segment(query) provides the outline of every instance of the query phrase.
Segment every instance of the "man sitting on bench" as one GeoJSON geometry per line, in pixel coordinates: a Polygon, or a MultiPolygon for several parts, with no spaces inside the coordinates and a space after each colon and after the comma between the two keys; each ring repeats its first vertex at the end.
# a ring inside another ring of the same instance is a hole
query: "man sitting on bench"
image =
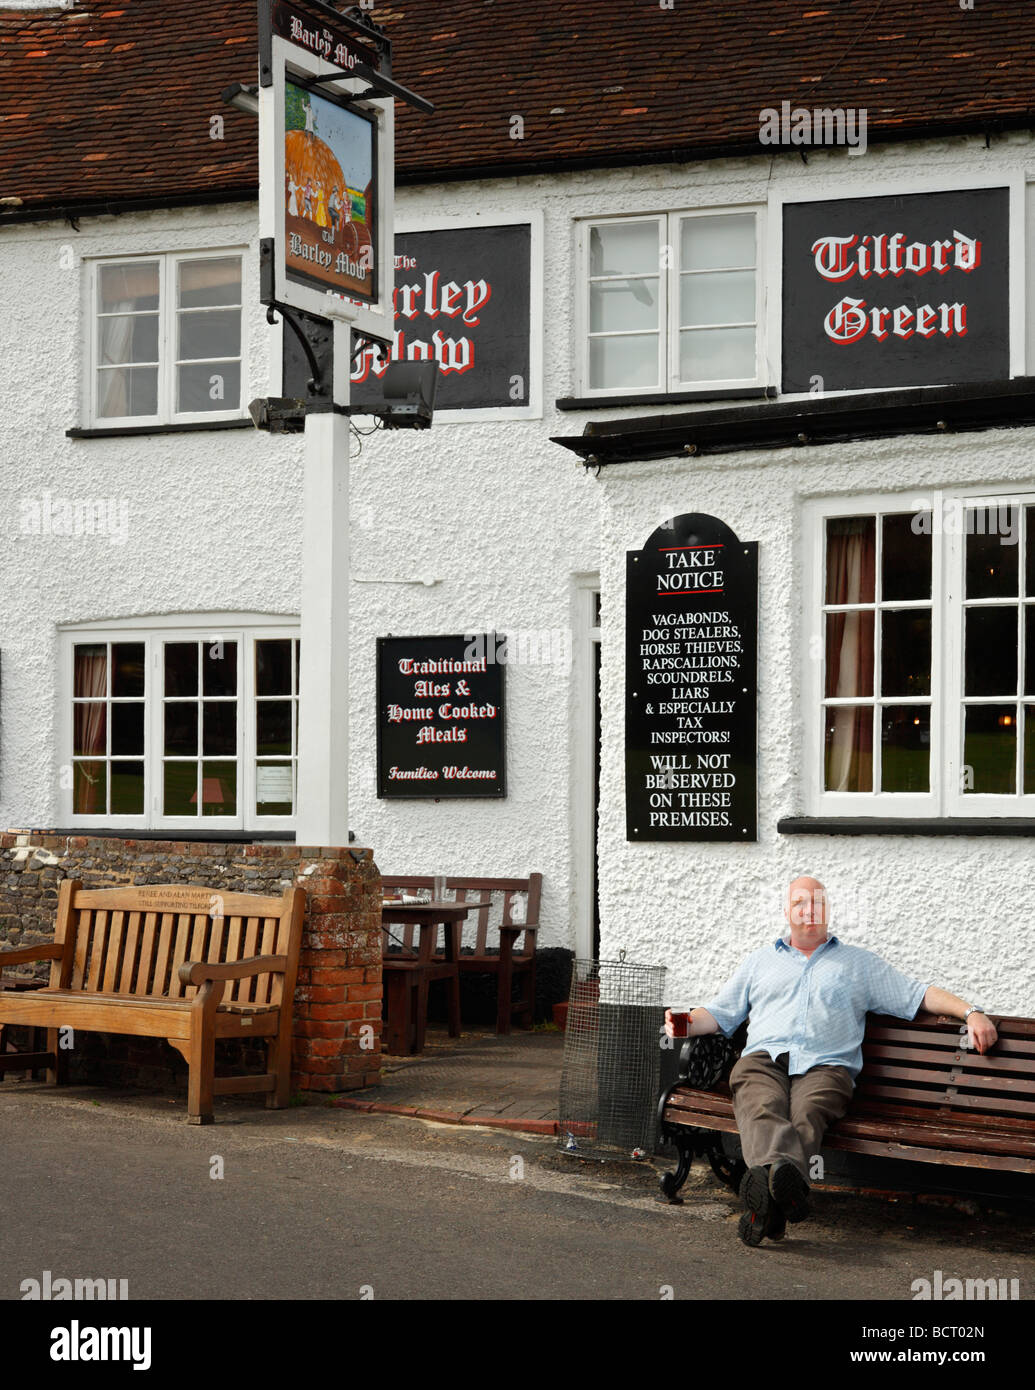
{"type": "Polygon", "coordinates": [[[749,1246],[783,1238],[786,1221],[799,1222],[809,1216],[810,1161],[819,1153],[826,1128],[845,1113],[862,1063],[862,1047],[867,1011],[911,1020],[921,1008],[966,1021],[970,1045],[983,1054],[996,1042],[997,1030],[983,1012],[945,990],[908,977],[869,950],[847,945],[827,933],[827,907],[824,886],[812,877],[801,877],[790,883],[784,909],[790,934],[752,953],[710,1003],[681,1016],[665,1011],[668,1036],[697,1036],[721,1031],[728,1038],[748,1019],[747,1043],[728,1080],[747,1171],[739,1189],[745,1208],[739,1223],[740,1238],[749,1246]]]}

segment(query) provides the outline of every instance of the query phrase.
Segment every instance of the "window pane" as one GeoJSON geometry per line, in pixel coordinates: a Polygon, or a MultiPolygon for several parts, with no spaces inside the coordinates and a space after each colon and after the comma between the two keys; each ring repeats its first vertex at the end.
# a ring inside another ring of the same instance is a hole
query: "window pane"
{"type": "Polygon", "coordinates": [[[293,768],[290,762],[257,763],[256,770],[256,811],[259,816],[285,816],[293,813],[293,768]]]}
{"type": "Polygon", "coordinates": [[[979,794],[1014,794],[1016,789],[1015,764],[1016,710],[1014,705],[983,705],[965,707],[964,765],[971,775],[964,777],[964,791],[979,794]]]}
{"type": "Polygon", "coordinates": [[[88,697],[101,697],[107,694],[107,644],[76,644],[74,650],[74,695],[79,698],[88,697]]]}
{"type": "Polygon", "coordinates": [[[134,363],[156,363],[158,359],[159,315],[141,315],[137,316],[116,316],[100,320],[99,362],[103,365],[134,363]]]}
{"type": "Polygon", "coordinates": [[[119,367],[98,371],[98,415],[103,418],[157,415],[158,406],[158,371],[156,367],[143,367],[123,368],[119,367]]]}
{"type": "Polygon", "coordinates": [[[888,601],[926,599],[931,597],[932,552],[931,529],[931,512],[884,516],[882,523],[882,598],[888,601]]]}
{"type": "Polygon", "coordinates": [[[144,813],[144,763],[115,761],[111,765],[111,814],[139,815],[144,813]]]}
{"type": "Polygon", "coordinates": [[[756,260],[755,214],[750,213],[714,216],[688,217],[681,221],[681,270],[703,270],[754,267],[756,260]]]}
{"type": "Polygon", "coordinates": [[[179,308],[189,308],[216,305],[232,305],[241,303],[241,257],[228,257],[180,262],[179,267],[179,308]]]}
{"type": "Polygon", "coordinates": [[[1025,637],[1025,667],[1024,694],[1029,695],[1035,695],[1035,606],[1028,606],[1024,609],[1025,637]]]}
{"type": "Polygon", "coordinates": [[[1016,508],[1006,506],[998,508],[968,508],[966,514],[966,597],[971,599],[1018,595],[1018,545],[1009,543],[1012,535],[1016,539],[1016,528],[1019,524],[1016,508]]]}
{"type": "Polygon", "coordinates": [[[177,368],[178,383],[177,402],[177,412],[223,411],[237,409],[240,403],[240,385],[241,373],[240,364],[236,362],[211,362],[177,368]]]}
{"type": "Polygon", "coordinates": [[[1035,507],[1028,507],[1026,525],[1027,529],[1026,552],[1026,579],[1025,594],[1030,597],[1035,597],[1035,507]]]}
{"type": "Polygon", "coordinates": [[[830,697],[847,698],[872,695],[874,667],[874,613],[870,611],[833,613],[826,615],[826,695],[830,697]]]}
{"type": "Polygon", "coordinates": [[[75,814],[92,814],[103,815],[107,813],[106,764],[102,761],[74,762],[73,789],[73,810],[75,814]]]}
{"type": "Polygon", "coordinates": [[[112,651],[112,695],[118,697],[143,697],[145,693],[145,645],[141,643],[113,644],[112,651]]]}
{"type": "Polygon", "coordinates": [[[1012,695],[1017,693],[1018,664],[1017,637],[1017,607],[967,608],[965,616],[965,676],[964,693],[969,696],[1012,695]]]}
{"type": "Polygon", "coordinates": [[[592,332],[619,332],[658,328],[659,282],[657,278],[605,281],[590,284],[590,326],[592,332]]]}
{"type": "Polygon", "coordinates": [[[596,389],[607,389],[658,386],[658,337],[654,333],[639,336],[590,339],[590,385],[596,389]]]}
{"type": "Polygon", "coordinates": [[[215,310],[202,312],[186,312],[179,315],[179,333],[178,356],[180,360],[192,360],[240,356],[241,326],[240,310],[215,310]]]}
{"type": "Polygon", "coordinates": [[[831,518],[827,521],[826,564],[827,569],[825,602],[829,604],[870,603],[874,601],[875,555],[875,518],[865,517],[831,518]]]}
{"type": "Polygon", "coordinates": [[[284,754],[291,754],[291,733],[292,701],[264,701],[257,703],[257,755],[284,754]]]}
{"type": "Polygon", "coordinates": [[[928,696],[931,692],[931,614],[929,610],[905,610],[882,612],[881,681],[881,694],[887,696],[928,696]]]}
{"type": "Polygon", "coordinates": [[[590,272],[591,276],[647,273],[656,272],[659,268],[658,240],[659,236],[659,224],[655,221],[645,222],[595,225],[590,229],[590,272]]]}
{"type": "Polygon", "coordinates": [[[1035,794],[1035,706],[1027,705],[1024,708],[1025,725],[1024,748],[1024,783],[1023,790],[1026,795],[1035,794]]]}
{"type": "Polygon", "coordinates": [[[226,755],[237,756],[237,707],[236,702],[228,701],[205,701],[203,709],[203,753],[207,755],[226,755]]]}
{"type": "Polygon", "coordinates": [[[74,704],[74,755],[96,756],[105,754],[107,750],[107,706],[102,703],[74,704]]]}
{"type": "Polygon", "coordinates": [[[927,793],[930,789],[929,765],[930,755],[930,710],[925,706],[887,706],[882,709],[882,751],[881,790],[885,792],[907,793],[927,793]]]}
{"type": "Polygon", "coordinates": [[[198,647],[196,641],[187,643],[166,643],[164,649],[165,676],[164,689],[166,696],[198,695],[198,647]]]}
{"type": "Polygon", "coordinates": [[[204,762],[202,766],[203,804],[203,814],[207,816],[227,816],[236,814],[237,800],[237,768],[235,762],[204,762]]]}
{"type": "Polygon", "coordinates": [[[680,381],[703,381],[754,378],[756,374],[755,345],[756,329],[752,327],[690,330],[680,331],[680,381]]]}
{"type": "Polygon", "coordinates": [[[204,644],[203,675],[203,691],[206,696],[235,696],[237,692],[237,643],[233,641],[218,641],[204,644]]]}
{"type": "Polygon", "coordinates": [[[165,815],[194,816],[198,815],[197,800],[198,765],[194,762],[165,762],[163,766],[163,810],[165,815]]]}
{"type": "Polygon", "coordinates": [[[165,726],[164,751],[165,755],[182,756],[192,756],[198,753],[198,704],[193,702],[169,702],[164,705],[164,722],[165,726]]]}
{"type": "Polygon", "coordinates": [[[256,641],[256,692],[259,696],[278,695],[292,694],[291,639],[271,640],[256,641]]]}
{"type": "Polygon", "coordinates": [[[159,262],[137,262],[129,264],[101,266],[99,278],[99,308],[101,312],[157,310],[159,303],[159,262]]]}
{"type": "Polygon", "coordinates": [[[144,702],[134,703],[114,703],[111,707],[111,754],[116,755],[142,755],[144,751],[144,702]]]}
{"type": "Polygon", "coordinates": [[[753,323],[755,319],[755,277],[752,270],[681,275],[680,298],[680,325],[730,323],[753,323]]]}
{"type": "Polygon", "coordinates": [[[825,731],[825,789],[829,791],[852,792],[869,792],[873,790],[872,752],[873,709],[869,706],[847,706],[826,710],[825,731]]]}

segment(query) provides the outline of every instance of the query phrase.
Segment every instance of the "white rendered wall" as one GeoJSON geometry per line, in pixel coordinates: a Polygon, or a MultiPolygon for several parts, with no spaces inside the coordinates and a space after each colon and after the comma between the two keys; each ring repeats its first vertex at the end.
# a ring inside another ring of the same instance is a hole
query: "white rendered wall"
{"type": "MultiPolygon", "coordinates": [[[[862,160],[836,153],[763,159],[399,190],[396,215],[414,224],[469,208],[488,218],[542,209],[545,229],[543,419],[437,424],[429,433],[369,436],[351,470],[354,579],[440,578],[439,585],[352,584],[350,824],[385,872],[507,874],[541,870],[545,877],[541,943],[573,945],[574,740],[588,715],[565,665],[513,666],[507,672],[508,797],[504,801],[379,802],[375,790],[375,639],[381,635],[572,628],[576,576],[602,573],[604,753],[600,804],[602,955],[666,964],[673,1003],[699,1003],[752,947],[777,934],[782,886],[805,870],[826,880],[836,907],[852,883],[877,887],[876,915],[852,929],[848,939],[880,949],[899,965],[1000,1010],[1032,1011],[1030,841],[1020,839],[780,837],[777,819],[804,811],[798,676],[801,506],[807,497],[997,481],[1035,484],[1030,430],[619,466],[588,475],[549,436],[580,434],[587,420],[658,413],[688,406],[555,411],[553,400],[576,392],[573,357],[574,217],[765,202],[771,173],[806,191],[828,172],[955,181],[1035,172],[1034,150],[1025,137],[984,146],[979,139],[868,153],[862,160]],[[623,726],[624,551],[639,547],[660,519],[683,511],[708,511],[760,545],[759,843],[752,846],[625,843],[623,726]],[[885,894],[911,905],[910,919],[879,920],[885,894]]],[[[250,396],[269,393],[265,315],[257,305],[255,207],[89,220],[79,234],[58,225],[0,232],[0,293],[5,303],[0,461],[4,542],[0,560],[2,696],[0,707],[0,825],[54,825],[57,815],[55,631],[59,623],[137,614],[223,610],[298,613],[301,440],[241,431],[70,442],[63,431],[81,419],[79,272],[56,269],[63,245],[82,255],[243,245],[250,247],[250,396]],[[73,497],[126,497],[131,507],[130,541],[120,548],[101,538],[19,537],[19,502],[46,489],[73,497]]]]}

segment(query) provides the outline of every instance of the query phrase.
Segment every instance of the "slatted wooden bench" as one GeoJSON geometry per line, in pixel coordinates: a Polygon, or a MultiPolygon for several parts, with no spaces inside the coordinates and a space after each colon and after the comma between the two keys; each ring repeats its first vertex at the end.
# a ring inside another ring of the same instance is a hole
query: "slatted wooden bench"
{"type": "MultiPolygon", "coordinates": [[[[993,1050],[983,1055],[960,1045],[967,1040],[958,1020],[920,1012],[912,1022],[868,1014],[863,1047],[864,1063],[847,1113],[827,1130],[823,1148],[922,1163],[1035,1174],[1035,1020],[1017,1017],[994,1017],[999,1036],[993,1050]]],[[[662,1193],[675,1202],[695,1156],[706,1156],[717,1177],[736,1192],[745,1169],[743,1162],[726,1155],[720,1134],[737,1132],[727,1081],[707,1089],[688,1084],[684,1077],[693,1069],[694,1046],[706,1038],[688,1040],[681,1053],[681,1079],[665,1091],[659,1103],[660,1134],[678,1147],[678,1167],[661,1178],[662,1193]]]]}
{"type": "Polygon", "coordinates": [[[63,1081],[59,1028],[166,1038],[188,1062],[188,1122],[198,1124],[213,1122],[213,1095],[240,1092],[265,1092],[267,1108],[283,1108],[289,1099],[292,1011],[305,903],[302,889],[289,888],[281,898],[222,893],[204,887],[152,885],[98,890],[86,889],[76,880],[61,883],[53,944],[0,949],[0,969],[50,960],[49,984],[27,992],[0,991],[0,1024],[46,1027],[47,1051],[0,1057],[0,1070],[45,1067],[48,1083],[63,1081]],[[216,1039],[261,1036],[268,1046],[268,1071],[262,1075],[214,1077],[216,1039]]]}
{"type": "MultiPolygon", "coordinates": [[[[514,1017],[529,1029],[534,1021],[535,971],[535,947],[542,888],[542,873],[532,873],[526,878],[447,877],[446,890],[456,901],[485,902],[468,920],[474,922],[474,946],[470,951],[460,946],[462,926],[457,925],[457,959],[460,973],[493,974],[497,981],[497,1033],[509,1035],[514,1017]],[[489,936],[494,897],[501,899],[498,948],[491,946],[489,936]],[[524,898],[525,921],[514,921],[518,898],[524,898]],[[515,979],[521,990],[517,999],[512,999],[515,979]]],[[[413,925],[391,928],[394,941],[385,933],[385,960],[416,955],[413,925]],[[389,954],[393,946],[398,954],[389,954]]],[[[388,875],[382,877],[383,889],[410,893],[434,888],[433,877],[388,875]]],[[[445,954],[440,947],[434,958],[442,962],[445,954]]]]}

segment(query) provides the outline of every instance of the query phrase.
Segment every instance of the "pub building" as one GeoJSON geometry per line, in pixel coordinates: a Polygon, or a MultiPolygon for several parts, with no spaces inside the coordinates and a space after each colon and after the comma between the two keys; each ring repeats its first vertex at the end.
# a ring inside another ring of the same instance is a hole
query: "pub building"
{"type": "MultiPolygon", "coordinates": [[[[350,476],[349,826],[384,874],[544,875],[539,946],[666,966],[669,1002],[683,1008],[708,997],[749,950],[779,934],[784,886],[806,872],[828,885],[836,932],[997,1012],[1031,1014],[1035,749],[1035,141],[1029,107],[1035,15],[924,0],[862,28],[853,6],[804,12],[764,0],[732,7],[510,5],[440,7],[395,0],[369,16],[387,28],[398,78],[436,104],[433,116],[397,109],[395,355],[440,363],[431,430],[375,431],[383,362],[357,343],[350,476]]],[[[297,382],[298,359],[259,301],[257,121],[218,97],[256,74],[255,7],[222,0],[18,7],[0,3],[7,74],[0,135],[0,264],[4,289],[0,658],[0,814],[7,874],[62,872],[71,838],[290,847],[296,817],[303,437],[256,432],[246,407],[297,382]]],[[[16,924],[9,890],[0,935],[16,924]]]]}

